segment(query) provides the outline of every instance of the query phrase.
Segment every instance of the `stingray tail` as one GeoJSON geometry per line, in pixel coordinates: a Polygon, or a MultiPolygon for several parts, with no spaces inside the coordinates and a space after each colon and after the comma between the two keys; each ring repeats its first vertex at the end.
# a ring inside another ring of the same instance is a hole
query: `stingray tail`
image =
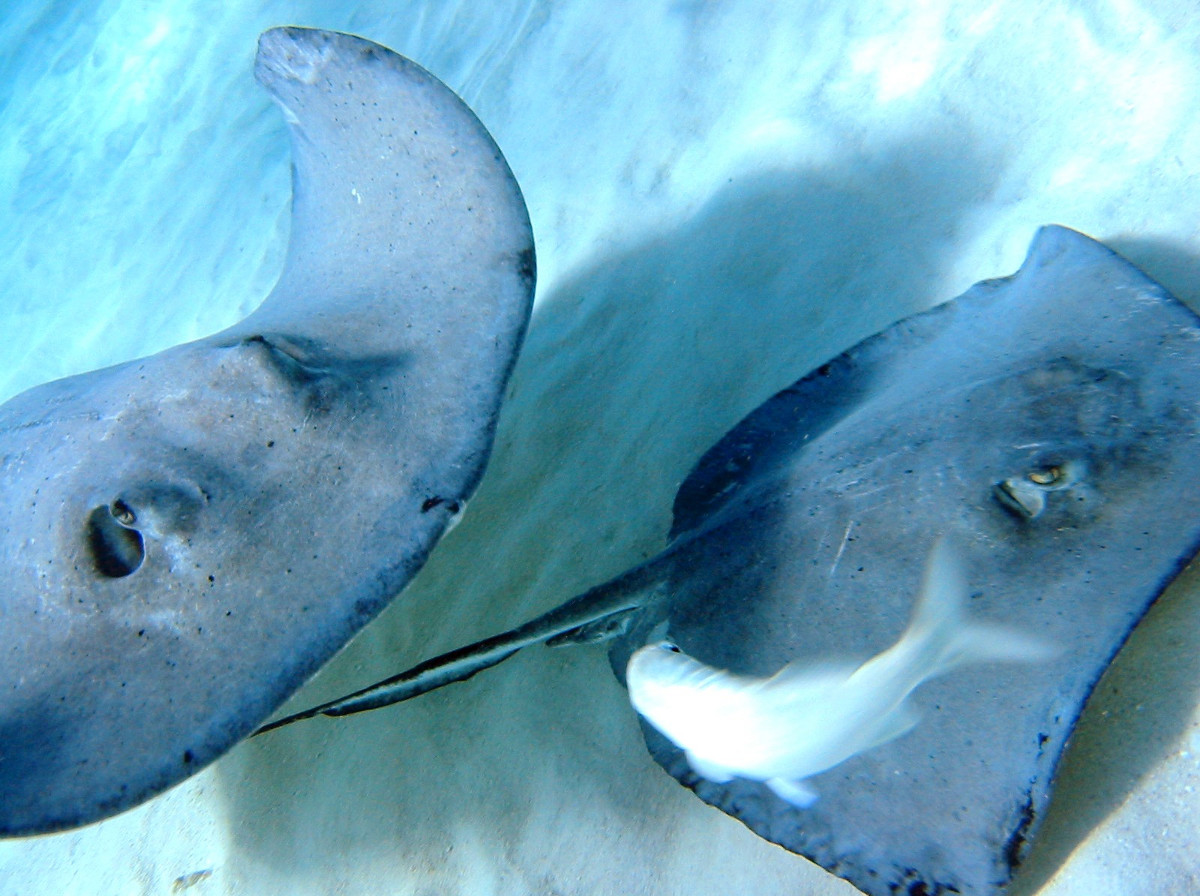
{"type": "Polygon", "coordinates": [[[345,696],[276,720],[259,728],[253,735],[262,734],[293,723],[321,715],[335,717],[372,710],[408,700],[449,684],[462,681],[507,659],[523,648],[538,643],[546,643],[556,646],[578,643],[593,643],[615,637],[624,632],[632,619],[654,596],[665,575],[667,565],[658,559],[639,566],[515,628],[439,655],[407,670],[345,696]]]}

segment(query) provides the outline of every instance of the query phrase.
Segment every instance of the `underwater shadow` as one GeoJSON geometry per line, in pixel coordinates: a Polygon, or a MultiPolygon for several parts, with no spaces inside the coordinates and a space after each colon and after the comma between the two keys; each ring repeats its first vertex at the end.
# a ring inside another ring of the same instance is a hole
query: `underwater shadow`
{"type": "MultiPolygon", "coordinates": [[[[967,139],[950,146],[916,137],[870,157],[847,156],[835,168],[813,171],[767,171],[735,178],[680,228],[594,261],[540,300],[503,409],[490,467],[460,526],[442,542],[412,586],[289,704],[299,708],[374,681],[455,646],[504,630],[649,557],[664,545],[675,489],[705,449],[762,401],[839,352],[907,315],[952,297],[957,290],[940,289],[976,203],[985,201],[1004,166],[967,139]]],[[[344,720],[307,723],[243,745],[221,763],[219,779],[238,853],[285,876],[347,865],[373,853],[428,881],[464,816],[487,832],[497,854],[520,853],[514,844],[532,824],[529,793],[539,779],[566,768],[574,780],[562,799],[600,798],[622,820],[662,810],[641,800],[636,780],[605,780],[637,728],[632,713],[588,658],[547,661],[547,651],[530,651],[493,671],[405,706],[344,720]]],[[[1098,759],[1125,770],[1106,795],[1089,797],[1086,816],[1054,827],[1055,802],[1079,802],[1088,782],[1063,772],[1046,827],[1047,860],[1056,864],[1123,800],[1154,763],[1144,753],[1104,746],[1098,759]]],[[[1166,674],[1165,734],[1182,730],[1194,690],[1183,664],[1166,674]]],[[[754,550],[770,551],[771,532],[763,532],[754,550]]],[[[644,749],[628,767],[649,765],[644,749]]],[[[1011,273],[980,270],[978,280],[1011,273]]]]}
{"type": "MultiPolygon", "coordinates": [[[[934,288],[975,198],[987,196],[1000,166],[967,143],[948,147],[913,138],[871,158],[845,157],[836,168],[816,171],[770,171],[739,177],[715,193],[692,220],[647,242],[597,259],[540,300],[505,403],[488,472],[460,525],[444,540],[411,587],[291,702],[296,707],[371,682],[452,647],[503,630],[644,559],[664,545],[675,489],[706,448],[755,406],[820,363],[893,321],[951,296],[934,288]]],[[[447,791],[459,770],[490,763],[502,732],[554,739],[575,720],[585,730],[637,732],[626,701],[576,711],[599,686],[547,671],[546,652],[529,651],[500,669],[397,709],[343,721],[307,723],[245,744],[222,762],[220,779],[240,851],[284,871],[323,864],[326,849],[344,854],[385,849],[379,838],[434,842],[463,810],[503,828],[502,808],[517,797],[490,795],[457,810],[429,779],[444,771],[447,791]],[[536,689],[558,709],[554,736],[525,729],[518,720],[549,715],[525,695],[536,689]],[[312,827],[334,833],[327,845],[298,856],[293,843],[312,827]],[[511,668],[544,678],[524,689],[513,687],[511,668]],[[317,788],[343,794],[330,803],[317,788]]],[[[620,813],[637,812],[635,796],[613,794],[620,813]]],[[[649,764],[639,742],[639,764],[649,764]]]]}

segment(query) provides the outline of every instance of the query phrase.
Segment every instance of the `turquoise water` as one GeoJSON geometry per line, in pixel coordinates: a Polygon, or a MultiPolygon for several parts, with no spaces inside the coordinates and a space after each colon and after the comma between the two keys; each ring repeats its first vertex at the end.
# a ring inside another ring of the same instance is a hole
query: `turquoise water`
{"type": "MultiPolygon", "coordinates": [[[[515,623],[659,549],[675,488],[700,451],[769,393],[886,323],[1016,268],[1037,225],[1057,221],[1106,239],[1195,306],[1200,195],[1200,29],[1187,3],[880,3],[869,14],[841,3],[717,2],[415,3],[17,2],[0,14],[0,382],[0,398],[50,378],[117,362],[212,332],[242,317],[268,292],[281,265],[288,227],[289,157],[283,121],[250,74],[257,33],[285,22],[355,31],[413,57],[461,93],[497,138],[526,193],[539,248],[539,301],[487,478],[470,511],[412,588],[297,699],[297,706],[374,680],[432,654],[515,623]]],[[[844,885],[757,839],[674,784],[645,756],[630,709],[598,649],[524,655],[485,677],[386,713],[245,745],[201,775],[141,809],[76,833],[0,845],[0,892],[167,893],[182,879],[193,893],[848,893],[844,885]]],[[[1186,892],[1197,835],[1199,772],[1189,744],[1161,746],[1162,760],[1095,807],[1077,794],[1089,824],[1061,840],[1057,861],[1076,855],[1046,893],[1186,892]]],[[[1153,677],[1107,707],[1137,734],[1153,730],[1153,677]]],[[[1118,755],[1097,747],[1079,777],[1130,778],[1118,755]]],[[[1146,648],[1159,658],[1197,646],[1187,627],[1146,648]]]]}
{"type": "MultiPolygon", "coordinates": [[[[8,250],[0,260],[0,277],[9,287],[0,315],[5,332],[23,334],[3,348],[0,396],[47,378],[111,362],[201,335],[242,316],[271,287],[286,237],[287,153],[282,124],[250,74],[256,33],[273,24],[292,22],[361,32],[418,60],[462,93],[488,123],[512,162],[529,199],[539,242],[544,296],[560,273],[652,238],[754,174],[818,176],[848,193],[838,209],[815,208],[825,225],[816,237],[863,247],[868,226],[901,236],[870,268],[901,267],[903,252],[928,253],[931,242],[957,239],[978,250],[988,272],[1013,267],[1029,235],[1016,222],[1056,219],[1108,235],[1131,223],[1139,235],[1167,233],[1184,204],[1173,200],[1192,172],[1185,138],[1196,80],[1185,41],[1170,17],[1128,4],[1090,15],[1061,6],[1039,14],[1036,28],[1014,28],[1022,3],[997,4],[970,15],[936,3],[910,15],[898,4],[869,17],[815,4],[800,7],[762,2],[565,4],[100,2],[10,5],[0,24],[3,119],[0,124],[0,234],[8,250]],[[978,234],[1011,215],[1004,242],[978,234]]],[[[944,279],[909,304],[943,299],[982,274],[985,266],[951,261],[944,279]]],[[[800,271],[796,293],[840,285],[800,271]]],[[[873,273],[856,263],[853,276],[870,289],[873,273]]]]}
{"type": "MultiPolygon", "coordinates": [[[[286,239],[287,149],[281,120],[250,75],[256,35],[268,26],[294,22],[364,33],[418,60],[461,93],[489,124],[524,184],[538,229],[543,283],[600,250],[621,246],[704,200],[741,153],[779,140],[780,108],[801,101],[787,88],[802,60],[791,60],[790,29],[782,28],[763,46],[771,19],[784,17],[762,3],[760,30],[718,6],[700,17],[684,5],[651,12],[633,2],[606,6],[602,15],[586,4],[478,4],[121,2],[37,4],[17,3],[0,24],[4,115],[0,133],[1,233],[10,249],[1,261],[0,278],[9,285],[0,326],[23,337],[4,349],[0,394],[9,395],[43,379],[113,362],[205,334],[243,316],[270,289],[286,239]],[[772,73],[768,80],[740,76],[749,66],[772,73]],[[676,105],[683,118],[660,113],[676,105]]],[[[787,142],[802,146],[827,137],[791,133],[787,142]]]]}

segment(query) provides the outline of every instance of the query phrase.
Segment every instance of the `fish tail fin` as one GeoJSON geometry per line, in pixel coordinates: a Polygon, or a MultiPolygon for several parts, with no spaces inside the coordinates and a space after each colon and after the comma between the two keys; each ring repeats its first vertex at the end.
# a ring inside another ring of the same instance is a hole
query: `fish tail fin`
{"type": "Polygon", "coordinates": [[[971,620],[965,612],[969,591],[961,555],[946,538],[940,536],[933,546],[927,563],[921,592],[907,635],[923,647],[933,677],[966,663],[997,662],[1035,662],[1052,658],[1058,651],[1049,643],[1008,626],[971,620]]]}
{"type": "Polygon", "coordinates": [[[961,628],[968,589],[963,563],[960,555],[945,537],[938,537],[931,549],[924,571],[922,585],[909,627],[909,635],[935,641],[944,641],[955,631],[961,628]]]}
{"type": "Polygon", "coordinates": [[[1011,627],[993,624],[970,622],[953,639],[931,667],[930,679],[966,664],[997,662],[1006,663],[1029,663],[1046,661],[1055,657],[1061,651],[1048,642],[1011,627]]]}

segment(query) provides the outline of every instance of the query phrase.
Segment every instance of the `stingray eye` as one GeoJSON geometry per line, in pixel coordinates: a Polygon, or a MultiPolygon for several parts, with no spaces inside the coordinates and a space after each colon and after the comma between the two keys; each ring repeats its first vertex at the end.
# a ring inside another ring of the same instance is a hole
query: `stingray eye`
{"type": "Polygon", "coordinates": [[[682,653],[681,649],[673,643],[669,642],[663,642],[663,648],[671,652],[676,653],[682,653]]]}
{"type": "Polygon", "coordinates": [[[137,520],[135,512],[125,501],[118,499],[112,503],[110,510],[111,514],[115,520],[123,526],[127,527],[131,527],[136,524],[137,520]]]}
{"type": "Polygon", "coordinates": [[[125,502],[118,500],[109,505],[99,506],[90,513],[86,525],[86,541],[97,571],[106,578],[121,578],[136,572],[145,558],[145,548],[142,534],[131,526],[136,518],[132,510],[125,502]]]}
{"type": "Polygon", "coordinates": [[[1054,465],[1032,471],[1027,474],[1029,480],[1037,485],[1046,486],[1055,484],[1061,481],[1065,475],[1062,467],[1058,465],[1054,465]]]}
{"type": "Polygon", "coordinates": [[[1087,467],[1079,458],[1068,458],[1054,463],[1042,463],[1019,475],[1005,479],[993,486],[993,497],[1007,509],[1026,519],[1034,519],[1042,514],[1053,494],[1071,489],[1084,481],[1087,467]]]}

